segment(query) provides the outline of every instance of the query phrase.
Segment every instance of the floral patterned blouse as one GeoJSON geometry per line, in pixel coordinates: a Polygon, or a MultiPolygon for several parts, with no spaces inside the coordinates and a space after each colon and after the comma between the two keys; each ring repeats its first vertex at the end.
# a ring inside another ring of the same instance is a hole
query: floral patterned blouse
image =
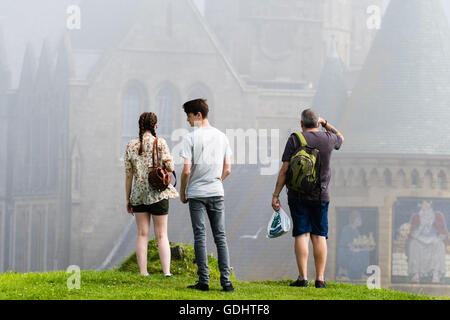
{"type": "MultiPolygon", "coordinates": [[[[133,173],[134,180],[130,196],[130,203],[134,206],[143,204],[148,205],[158,202],[164,199],[172,199],[178,197],[179,195],[176,189],[170,183],[166,190],[159,192],[148,183],[148,175],[149,169],[152,165],[153,144],[155,140],[154,136],[147,131],[143,136],[144,151],[142,152],[141,156],[138,155],[140,143],[138,139],[134,139],[129,142],[126,149],[124,160],[125,166],[125,170],[127,174],[133,173]]],[[[158,144],[157,149],[160,157],[167,167],[174,168],[174,163],[168,146],[166,142],[163,138],[158,138],[158,144]]]]}

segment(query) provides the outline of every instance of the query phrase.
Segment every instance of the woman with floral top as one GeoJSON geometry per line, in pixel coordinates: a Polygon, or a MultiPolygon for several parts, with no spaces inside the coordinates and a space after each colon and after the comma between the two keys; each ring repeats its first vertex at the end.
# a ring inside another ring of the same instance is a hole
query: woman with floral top
{"type": "MultiPolygon", "coordinates": [[[[148,240],[151,218],[153,218],[155,235],[158,243],[158,250],[163,272],[165,276],[171,276],[170,269],[170,263],[171,257],[167,231],[169,200],[179,196],[177,190],[170,184],[167,189],[161,192],[158,191],[149,184],[148,179],[149,168],[153,166],[152,160],[153,148],[156,139],[157,117],[154,113],[146,112],[139,117],[139,138],[130,141],[127,146],[124,160],[126,173],[126,188],[127,212],[132,215],[135,216],[138,230],[138,234],[136,242],[136,253],[141,275],[148,276],[147,265],[147,256],[148,240]]],[[[158,157],[167,170],[170,172],[174,171],[174,163],[168,145],[164,139],[158,138],[157,147],[158,157]]]]}

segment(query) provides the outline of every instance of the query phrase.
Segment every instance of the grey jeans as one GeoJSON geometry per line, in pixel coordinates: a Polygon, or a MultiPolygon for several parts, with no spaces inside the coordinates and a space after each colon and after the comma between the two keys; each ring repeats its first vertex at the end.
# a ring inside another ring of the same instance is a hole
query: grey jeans
{"type": "Polygon", "coordinates": [[[216,197],[196,198],[189,198],[189,205],[190,213],[194,236],[194,245],[196,261],[198,268],[199,283],[205,284],[209,284],[209,270],[207,258],[206,235],[206,226],[205,222],[207,214],[209,219],[215,243],[217,248],[219,269],[221,274],[220,279],[221,286],[230,285],[230,265],[229,254],[225,231],[225,220],[224,213],[225,209],[223,196],[214,196],[216,197]]]}

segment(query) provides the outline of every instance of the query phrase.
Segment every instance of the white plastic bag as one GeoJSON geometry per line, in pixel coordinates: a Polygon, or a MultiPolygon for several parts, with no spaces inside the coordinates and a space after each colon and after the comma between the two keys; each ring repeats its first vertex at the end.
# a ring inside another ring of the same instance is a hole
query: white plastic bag
{"type": "Polygon", "coordinates": [[[290,231],[291,225],[291,224],[290,220],[288,216],[282,208],[280,208],[280,210],[274,212],[268,224],[267,231],[267,237],[270,238],[276,238],[281,236],[290,231]]]}

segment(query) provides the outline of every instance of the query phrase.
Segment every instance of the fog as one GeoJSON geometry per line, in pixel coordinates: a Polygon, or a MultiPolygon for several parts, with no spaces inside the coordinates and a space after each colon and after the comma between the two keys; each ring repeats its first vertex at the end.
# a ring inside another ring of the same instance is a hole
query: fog
{"type": "MultiPolygon", "coordinates": [[[[364,284],[373,277],[370,266],[378,266],[381,287],[435,295],[450,295],[450,185],[450,143],[445,125],[450,121],[450,0],[329,0],[323,1],[289,0],[0,0],[0,273],[12,270],[20,272],[62,270],[73,264],[85,269],[111,269],[135,251],[136,222],[125,210],[125,178],[124,155],[126,143],[138,135],[138,116],[146,110],[158,114],[158,134],[167,141],[175,160],[177,173],[181,174],[182,161],[179,155],[182,137],[191,130],[181,105],[192,98],[208,99],[211,124],[227,134],[233,150],[232,174],[224,181],[226,208],[226,229],[233,271],[240,280],[295,279],[298,275],[291,232],[277,239],[266,239],[266,228],[272,213],[271,200],[288,135],[300,129],[300,112],[311,107],[346,136],[343,148],[332,153],[330,190],[328,260],[325,274],[328,281],[364,284]]],[[[168,240],[175,243],[194,243],[188,206],[175,199],[170,201],[168,240]]],[[[212,235],[208,230],[208,252],[217,255],[212,235]]],[[[308,276],[314,278],[313,256],[310,249],[308,276]]],[[[285,188],[281,196],[282,207],[289,213],[285,188]]]]}

